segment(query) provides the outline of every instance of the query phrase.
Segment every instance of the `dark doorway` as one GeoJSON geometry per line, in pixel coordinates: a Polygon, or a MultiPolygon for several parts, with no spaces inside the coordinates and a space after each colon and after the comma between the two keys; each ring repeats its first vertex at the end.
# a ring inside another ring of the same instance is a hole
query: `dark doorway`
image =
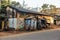
{"type": "Polygon", "coordinates": [[[54,20],[54,25],[56,25],[56,20],[54,20]]]}

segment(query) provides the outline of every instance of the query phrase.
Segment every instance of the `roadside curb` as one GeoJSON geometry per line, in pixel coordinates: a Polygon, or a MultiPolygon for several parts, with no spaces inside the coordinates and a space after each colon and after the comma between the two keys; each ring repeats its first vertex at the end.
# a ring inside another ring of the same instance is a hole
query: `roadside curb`
{"type": "Polygon", "coordinates": [[[21,34],[17,34],[13,35],[5,36],[0,37],[0,38],[4,38],[15,37],[20,36],[27,35],[40,32],[52,31],[56,30],[60,30],[60,28],[56,28],[58,29],[54,29],[42,30],[40,31],[39,29],[39,31],[27,32],[21,34]]]}

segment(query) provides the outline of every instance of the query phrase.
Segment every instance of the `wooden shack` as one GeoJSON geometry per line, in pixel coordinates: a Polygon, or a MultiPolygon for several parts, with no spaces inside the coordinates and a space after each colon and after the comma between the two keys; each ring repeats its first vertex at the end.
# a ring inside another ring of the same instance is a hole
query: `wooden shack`
{"type": "Polygon", "coordinates": [[[22,8],[19,8],[11,6],[7,6],[6,10],[7,8],[7,13],[8,19],[12,19],[11,18],[13,19],[13,22],[15,17],[17,21],[16,25],[17,25],[15,29],[16,29],[16,30],[21,28],[25,26],[24,21],[25,19],[29,17],[36,18],[36,19],[38,22],[37,18],[39,18],[45,17],[49,22],[49,23],[53,24],[54,19],[53,16],[44,14],[37,12],[25,9],[21,7],[22,8]],[[41,17],[41,16],[42,16],[43,17],[41,17]]]}

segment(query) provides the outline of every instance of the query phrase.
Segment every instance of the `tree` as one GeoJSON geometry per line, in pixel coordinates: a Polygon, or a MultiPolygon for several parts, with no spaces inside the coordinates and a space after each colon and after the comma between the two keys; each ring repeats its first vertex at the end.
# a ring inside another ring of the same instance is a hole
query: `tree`
{"type": "Polygon", "coordinates": [[[46,11],[48,8],[48,4],[43,4],[42,7],[42,12],[45,13],[46,13],[46,11]]]}
{"type": "Polygon", "coordinates": [[[20,3],[18,2],[14,5],[20,5],[20,3]]]}
{"type": "Polygon", "coordinates": [[[26,8],[27,4],[26,5],[24,0],[23,0],[22,7],[28,9],[26,8]]]}
{"type": "Polygon", "coordinates": [[[12,1],[10,5],[16,7],[20,8],[21,6],[22,5],[18,2],[14,1],[12,1]]]}
{"type": "Polygon", "coordinates": [[[48,4],[43,4],[42,7],[43,10],[46,10],[48,8],[48,4]]]}
{"type": "Polygon", "coordinates": [[[15,6],[16,2],[17,1],[12,1],[10,5],[13,6],[15,6]]]}
{"type": "Polygon", "coordinates": [[[56,11],[56,6],[54,5],[50,5],[51,13],[54,13],[55,15],[56,11]]]}
{"type": "Polygon", "coordinates": [[[3,7],[5,7],[10,4],[10,0],[0,0],[0,6],[2,11],[3,7]]]}
{"type": "Polygon", "coordinates": [[[1,1],[0,5],[1,3],[0,7],[1,6],[0,10],[0,14],[4,14],[2,15],[6,14],[6,6],[9,5],[8,1],[10,0],[0,0],[1,1]]]}
{"type": "Polygon", "coordinates": [[[50,5],[50,9],[53,9],[57,7],[54,5],[50,5]]]}
{"type": "Polygon", "coordinates": [[[10,0],[1,0],[1,5],[2,5],[6,6],[10,4],[10,0]]]}

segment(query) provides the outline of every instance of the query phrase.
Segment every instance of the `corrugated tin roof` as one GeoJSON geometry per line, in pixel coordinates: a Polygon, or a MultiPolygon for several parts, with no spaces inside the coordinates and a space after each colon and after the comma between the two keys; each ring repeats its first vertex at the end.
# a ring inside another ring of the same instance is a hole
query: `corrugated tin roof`
{"type": "Polygon", "coordinates": [[[19,12],[25,13],[29,13],[34,14],[41,15],[52,16],[50,14],[46,14],[34,11],[22,8],[23,7],[17,8],[19,7],[10,6],[9,7],[14,9],[19,12]]]}
{"type": "Polygon", "coordinates": [[[17,11],[28,12],[34,13],[38,13],[40,12],[32,11],[27,9],[21,8],[23,7],[17,8],[19,7],[9,6],[12,8],[16,9],[17,11]]]}

